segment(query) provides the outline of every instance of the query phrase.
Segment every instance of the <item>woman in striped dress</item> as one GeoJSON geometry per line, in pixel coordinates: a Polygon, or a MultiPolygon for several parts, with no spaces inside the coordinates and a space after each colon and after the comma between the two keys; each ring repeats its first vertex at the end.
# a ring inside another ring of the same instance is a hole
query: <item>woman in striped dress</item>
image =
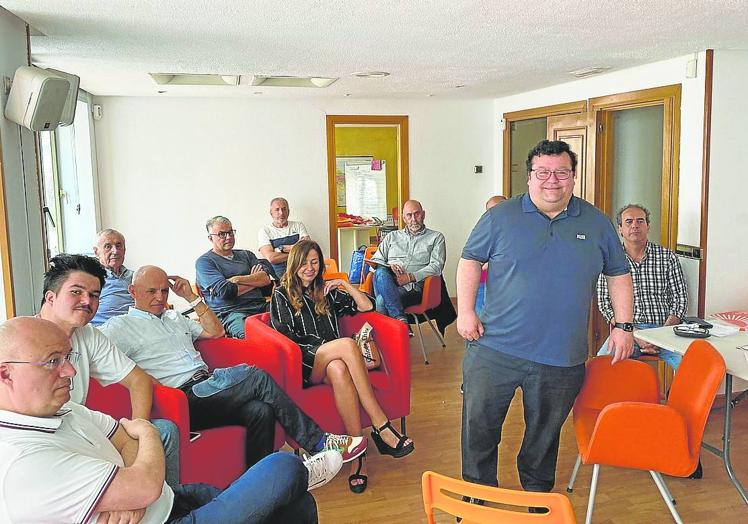
{"type": "MultiPolygon", "coordinates": [[[[302,374],[305,385],[325,383],[332,386],[337,408],[349,435],[362,436],[362,430],[359,409],[359,403],[372,420],[372,437],[380,453],[399,458],[411,453],[414,448],[413,443],[407,436],[401,435],[394,429],[375,398],[361,350],[351,337],[339,337],[338,317],[373,310],[374,306],[370,297],[347,282],[339,279],[327,281],[323,280],[324,264],[321,249],[315,241],[303,240],[294,245],[288,256],[286,272],[283,277],[281,286],[274,291],[271,303],[271,323],[274,328],[298,344],[302,353],[302,374]]],[[[352,473],[349,477],[349,488],[355,493],[364,492],[368,481],[362,456],[352,464],[352,473]]]]}

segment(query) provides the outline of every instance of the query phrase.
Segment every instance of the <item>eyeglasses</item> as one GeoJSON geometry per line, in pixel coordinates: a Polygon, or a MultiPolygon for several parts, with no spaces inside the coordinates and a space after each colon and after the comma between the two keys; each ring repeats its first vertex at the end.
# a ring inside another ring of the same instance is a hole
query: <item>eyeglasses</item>
{"type": "Polygon", "coordinates": [[[5,364],[31,364],[39,366],[50,372],[60,369],[66,363],[70,363],[72,364],[78,361],[79,353],[74,351],[72,351],[64,356],[57,354],[54,355],[45,361],[4,361],[0,363],[5,364]]]}
{"type": "Polygon", "coordinates": [[[216,236],[217,236],[221,239],[225,239],[230,236],[230,237],[234,237],[236,232],[235,228],[230,230],[213,233],[209,234],[209,237],[216,236]]]}
{"type": "Polygon", "coordinates": [[[546,180],[550,178],[551,174],[555,174],[557,180],[566,180],[575,172],[567,169],[553,170],[549,170],[545,169],[535,170],[530,170],[535,173],[536,178],[539,180],[546,180]]]}

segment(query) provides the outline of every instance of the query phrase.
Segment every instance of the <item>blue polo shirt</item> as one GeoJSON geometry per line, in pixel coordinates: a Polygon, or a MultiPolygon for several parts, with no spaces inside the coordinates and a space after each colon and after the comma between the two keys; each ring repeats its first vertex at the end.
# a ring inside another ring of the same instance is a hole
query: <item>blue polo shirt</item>
{"type": "Polygon", "coordinates": [[[115,316],[127,314],[129,307],[134,305],[134,299],[130,294],[128,289],[133,277],[134,272],[122,266],[122,270],[119,276],[115,275],[109,268],[106,268],[106,276],[104,286],[101,292],[98,310],[91,322],[92,325],[98,326],[115,316]]]}
{"type": "Polygon", "coordinates": [[[471,233],[462,252],[462,258],[482,263],[489,262],[484,307],[480,317],[486,332],[477,342],[478,346],[542,364],[567,367],[583,364],[587,356],[587,332],[591,301],[599,275],[616,276],[629,273],[629,266],[617,234],[609,218],[587,202],[573,196],[566,209],[552,220],[539,211],[527,193],[492,208],[483,215],[471,233]]]}

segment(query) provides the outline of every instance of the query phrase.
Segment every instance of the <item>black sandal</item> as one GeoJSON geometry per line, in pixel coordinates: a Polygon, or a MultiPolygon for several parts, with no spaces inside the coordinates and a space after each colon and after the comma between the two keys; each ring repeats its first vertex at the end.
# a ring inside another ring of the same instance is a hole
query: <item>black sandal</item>
{"type": "Polygon", "coordinates": [[[354,493],[359,494],[366,490],[368,482],[368,476],[360,473],[363,465],[363,461],[365,457],[365,453],[358,457],[358,464],[357,468],[356,473],[350,475],[348,479],[349,489],[354,493]],[[357,485],[352,483],[357,480],[363,481],[357,485]]]}
{"type": "Polygon", "coordinates": [[[401,458],[411,453],[414,449],[414,443],[412,442],[406,444],[408,437],[395,430],[390,421],[387,421],[384,425],[379,428],[372,428],[371,436],[380,454],[389,455],[395,458],[401,458]],[[399,440],[395,448],[387,444],[382,438],[380,434],[386,430],[390,430],[397,439],[399,440]]]}

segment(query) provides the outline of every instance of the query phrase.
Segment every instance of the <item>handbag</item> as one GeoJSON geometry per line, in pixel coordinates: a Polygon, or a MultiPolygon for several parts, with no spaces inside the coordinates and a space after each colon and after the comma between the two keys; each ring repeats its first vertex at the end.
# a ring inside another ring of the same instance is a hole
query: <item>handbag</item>
{"type": "Polygon", "coordinates": [[[367,322],[365,322],[359,331],[352,336],[352,337],[360,349],[366,365],[369,370],[378,368],[381,364],[381,356],[379,351],[373,338],[373,327],[367,322]]]}

